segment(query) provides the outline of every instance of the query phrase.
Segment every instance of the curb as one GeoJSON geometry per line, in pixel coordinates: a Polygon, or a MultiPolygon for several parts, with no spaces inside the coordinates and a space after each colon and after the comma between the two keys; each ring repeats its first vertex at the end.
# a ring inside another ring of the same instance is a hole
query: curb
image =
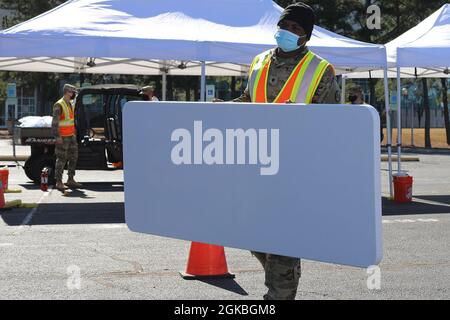
{"type": "MultiPolygon", "coordinates": [[[[418,162],[421,160],[417,157],[402,157],[400,158],[402,162],[418,162]]],[[[387,162],[388,160],[388,156],[384,156],[384,154],[381,158],[382,163],[383,162],[387,162]]],[[[393,161],[398,161],[398,156],[392,156],[391,159],[393,161]]]]}
{"type": "Polygon", "coordinates": [[[12,156],[0,156],[0,161],[25,161],[30,157],[27,155],[18,155],[15,157],[11,155],[12,156]]]}

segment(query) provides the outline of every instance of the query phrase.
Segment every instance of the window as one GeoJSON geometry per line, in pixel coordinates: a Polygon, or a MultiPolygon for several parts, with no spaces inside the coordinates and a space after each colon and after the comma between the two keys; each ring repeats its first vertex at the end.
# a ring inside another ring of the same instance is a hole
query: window
{"type": "Polygon", "coordinates": [[[83,104],[84,112],[86,119],[87,128],[92,129],[95,138],[105,139],[104,132],[104,121],[105,117],[104,110],[104,98],[103,94],[88,94],[82,96],[82,100],[83,104]]]}

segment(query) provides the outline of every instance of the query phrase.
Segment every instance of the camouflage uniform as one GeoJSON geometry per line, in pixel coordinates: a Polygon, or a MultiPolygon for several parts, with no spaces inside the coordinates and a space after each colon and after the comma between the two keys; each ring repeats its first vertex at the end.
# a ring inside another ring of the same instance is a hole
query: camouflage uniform
{"type": "Polygon", "coordinates": [[[269,290],[264,296],[264,300],[294,300],[296,295],[298,285],[301,274],[301,259],[291,257],[255,252],[251,252],[259,261],[262,265],[265,271],[265,285],[269,290]]]}
{"type": "MultiPolygon", "coordinates": [[[[288,58],[284,58],[277,56],[275,50],[272,51],[272,59],[267,82],[267,100],[273,102],[292,72],[299,62],[308,52],[307,46],[305,48],[299,55],[288,58]]],[[[341,91],[336,79],[334,71],[332,67],[328,67],[324,74],[312,99],[312,103],[317,104],[331,104],[340,103],[341,96],[340,95],[341,91]]],[[[248,85],[243,94],[239,98],[232,100],[236,102],[251,102],[249,91],[248,92],[248,85]]]]}
{"type": "MultiPolygon", "coordinates": [[[[251,252],[261,263],[265,271],[265,284],[269,291],[264,296],[264,300],[291,300],[295,299],[299,282],[301,275],[301,259],[297,258],[258,252],[251,252]]],[[[278,94],[289,77],[293,70],[308,51],[306,47],[298,56],[287,58],[282,58],[276,55],[276,50],[272,51],[272,60],[267,83],[267,97],[268,101],[274,101],[278,94]]],[[[333,104],[340,103],[340,88],[337,83],[335,74],[332,67],[328,67],[324,74],[312,99],[312,103],[319,104],[333,104]]],[[[239,98],[232,100],[235,102],[252,102],[247,87],[243,94],[239,98]]]]}
{"type": "MultiPolygon", "coordinates": [[[[68,175],[69,179],[75,177],[75,171],[77,163],[78,155],[78,146],[77,142],[76,135],[71,136],[67,137],[61,137],[59,130],[59,124],[62,108],[57,102],[53,107],[52,131],[55,138],[62,138],[63,144],[57,144],[55,148],[56,161],[55,170],[55,181],[62,181],[64,168],[67,162],[68,166],[68,175]]],[[[69,102],[69,104],[73,109],[73,107],[69,102]]]]}

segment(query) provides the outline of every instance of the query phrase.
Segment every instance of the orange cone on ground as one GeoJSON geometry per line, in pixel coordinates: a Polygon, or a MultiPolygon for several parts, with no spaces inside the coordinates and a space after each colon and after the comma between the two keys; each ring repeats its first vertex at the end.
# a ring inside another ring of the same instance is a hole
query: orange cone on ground
{"type": "Polygon", "coordinates": [[[184,279],[195,279],[228,278],[234,278],[234,275],[228,272],[227,263],[223,246],[214,245],[195,242],[192,241],[187,265],[186,272],[181,274],[184,279]]]}
{"type": "Polygon", "coordinates": [[[114,168],[121,169],[123,168],[123,162],[115,162],[113,163],[112,164],[112,165],[114,168]]]}

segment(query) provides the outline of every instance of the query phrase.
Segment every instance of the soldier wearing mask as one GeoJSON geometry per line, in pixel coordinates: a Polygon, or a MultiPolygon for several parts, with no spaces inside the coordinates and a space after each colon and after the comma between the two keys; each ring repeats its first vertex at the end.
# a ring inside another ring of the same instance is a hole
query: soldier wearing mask
{"type": "MultiPolygon", "coordinates": [[[[277,47],[262,53],[255,57],[250,67],[248,86],[242,95],[232,101],[237,102],[325,104],[335,104],[340,102],[340,89],[337,83],[334,68],[329,62],[309,50],[306,45],[312,34],[315,21],[315,14],[311,7],[302,3],[296,3],[286,7],[279,20],[275,38],[277,42],[277,47]]],[[[297,258],[259,252],[251,252],[262,264],[265,271],[265,281],[268,291],[264,296],[265,300],[280,299],[288,300],[295,299],[301,273],[301,260],[297,258]]]]}
{"type": "Polygon", "coordinates": [[[308,5],[301,3],[295,3],[287,7],[282,14],[278,23],[278,29],[275,35],[278,47],[262,53],[254,58],[250,69],[248,86],[242,95],[233,101],[237,102],[300,103],[340,103],[340,89],[337,83],[333,66],[324,59],[309,50],[306,44],[311,37],[315,21],[314,11],[308,5]]]}
{"type": "MultiPolygon", "coordinates": [[[[351,86],[348,91],[348,100],[349,100],[351,104],[365,105],[366,103],[365,104],[364,94],[362,88],[359,86],[351,86]]],[[[386,113],[382,112],[380,118],[381,116],[380,123],[380,142],[383,141],[384,137],[383,128],[383,123],[385,123],[386,119],[385,114],[386,113]]],[[[380,113],[379,109],[378,112],[380,113]]]]}
{"type": "Polygon", "coordinates": [[[349,88],[348,96],[348,100],[349,100],[351,104],[365,104],[363,92],[360,86],[354,86],[349,88]]]}

